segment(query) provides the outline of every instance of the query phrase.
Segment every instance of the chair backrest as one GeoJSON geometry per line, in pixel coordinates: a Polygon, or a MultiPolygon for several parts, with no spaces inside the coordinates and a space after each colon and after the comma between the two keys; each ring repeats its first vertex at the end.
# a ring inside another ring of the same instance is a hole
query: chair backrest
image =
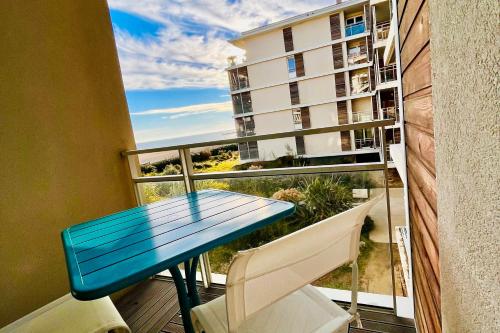
{"type": "Polygon", "coordinates": [[[239,252],[232,262],[227,276],[226,287],[226,302],[229,332],[235,332],[240,325],[251,315],[310,283],[346,263],[356,261],[359,251],[360,231],[366,216],[371,208],[384,195],[381,195],[352,209],[331,217],[257,248],[239,252]]]}

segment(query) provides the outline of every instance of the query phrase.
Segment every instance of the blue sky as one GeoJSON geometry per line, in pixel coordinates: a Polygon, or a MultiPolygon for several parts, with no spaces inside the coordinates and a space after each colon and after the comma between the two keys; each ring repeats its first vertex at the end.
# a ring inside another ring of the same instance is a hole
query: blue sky
{"type": "Polygon", "coordinates": [[[274,0],[270,1],[236,0],[108,0],[128,103],[136,141],[140,143],[176,137],[229,130],[234,130],[227,78],[225,71],[227,57],[234,55],[242,57],[243,51],[229,44],[227,40],[236,37],[240,32],[291,16],[332,4],[334,1],[316,0],[274,0]]]}

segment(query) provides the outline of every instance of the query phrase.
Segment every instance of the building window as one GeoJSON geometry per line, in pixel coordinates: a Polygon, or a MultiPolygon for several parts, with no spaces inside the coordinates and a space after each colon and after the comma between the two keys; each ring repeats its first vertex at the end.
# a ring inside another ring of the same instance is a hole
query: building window
{"type": "Polygon", "coordinates": [[[289,78],[295,78],[296,76],[296,65],[295,58],[294,56],[290,56],[288,57],[287,58],[288,72],[289,78]]]}
{"type": "Polygon", "coordinates": [[[305,146],[304,137],[302,136],[296,136],[295,139],[296,143],[296,147],[297,155],[304,155],[306,154],[305,150],[305,146]]]}
{"type": "Polygon", "coordinates": [[[294,127],[297,130],[304,129],[308,129],[311,127],[310,120],[309,108],[308,107],[304,107],[302,108],[296,108],[292,109],[292,115],[293,119],[294,127]]]}
{"type": "Polygon", "coordinates": [[[292,106],[293,105],[300,104],[299,92],[298,87],[298,83],[296,82],[291,82],[293,83],[289,83],[290,97],[292,106]]]}
{"type": "Polygon", "coordinates": [[[293,51],[294,50],[293,39],[292,28],[290,27],[283,29],[283,34],[285,50],[287,52],[293,51]]]}
{"type": "Polygon", "coordinates": [[[251,95],[250,92],[246,92],[242,93],[234,94],[233,93],[232,98],[234,114],[236,115],[253,112],[252,107],[251,95]]]}
{"type": "Polygon", "coordinates": [[[251,136],[255,135],[255,125],[253,116],[246,116],[248,117],[243,117],[237,118],[235,119],[237,134],[238,137],[242,137],[251,136]]]}
{"type": "Polygon", "coordinates": [[[289,78],[292,78],[301,77],[305,75],[304,62],[302,53],[300,53],[292,56],[288,56],[287,59],[288,70],[289,78]]]}
{"type": "Polygon", "coordinates": [[[240,154],[240,159],[242,160],[246,160],[250,159],[254,160],[259,158],[258,149],[258,145],[256,141],[250,141],[252,142],[248,142],[240,143],[239,142],[238,147],[240,154]]]}
{"type": "Polygon", "coordinates": [[[228,71],[229,77],[230,87],[231,91],[248,88],[249,84],[248,71],[246,66],[234,69],[228,71]]]}
{"type": "Polygon", "coordinates": [[[357,16],[351,17],[346,19],[345,24],[346,25],[345,29],[345,33],[346,37],[358,34],[365,32],[365,26],[364,22],[363,15],[359,15],[357,16]]]}

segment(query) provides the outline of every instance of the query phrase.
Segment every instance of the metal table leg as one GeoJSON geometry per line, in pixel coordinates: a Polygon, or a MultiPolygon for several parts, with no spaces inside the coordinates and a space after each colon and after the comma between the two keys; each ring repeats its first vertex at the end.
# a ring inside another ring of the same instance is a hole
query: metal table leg
{"type": "Polygon", "coordinates": [[[184,329],[186,333],[194,333],[194,329],[192,325],[190,314],[190,309],[200,304],[200,301],[196,285],[196,270],[199,260],[199,255],[190,260],[184,262],[185,278],[185,282],[177,265],[169,270],[174,280],[176,288],[181,312],[184,329]]]}

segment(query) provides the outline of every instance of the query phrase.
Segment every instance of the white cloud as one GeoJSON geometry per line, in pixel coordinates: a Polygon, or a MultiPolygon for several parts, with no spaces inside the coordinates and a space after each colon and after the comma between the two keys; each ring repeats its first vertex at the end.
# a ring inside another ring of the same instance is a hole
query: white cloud
{"type": "Polygon", "coordinates": [[[226,42],[229,35],[311,10],[332,4],[332,0],[275,0],[269,1],[240,0],[232,3],[225,0],[110,0],[108,2],[111,8],[127,12],[160,23],[163,27],[156,36],[141,38],[133,36],[122,30],[115,27],[115,34],[125,86],[127,90],[150,89],[164,89],[180,87],[214,87],[223,88],[227,86],[227,76],[224,71],[227,57],[233,55],[241,56],[243,51],[226,42]]]}
{"type": "MultiPolygon", "coordinates": [[[[218,103],[214,103],[198,104],[179,107],[171,108],[157,109],[153,109],[145,111],[131,113],[131,115],[138,116],[142,116],[164,114],[171,114],[170,118],[171,117],[176,116],[176,118],[182,117],[181,115],[191,115],[203,113],[216,112],[232,112],[232,106],[231,102],[222,102],[218,103]]],[[[174,117],[169,119],[175,119],[174,117]]]]}

